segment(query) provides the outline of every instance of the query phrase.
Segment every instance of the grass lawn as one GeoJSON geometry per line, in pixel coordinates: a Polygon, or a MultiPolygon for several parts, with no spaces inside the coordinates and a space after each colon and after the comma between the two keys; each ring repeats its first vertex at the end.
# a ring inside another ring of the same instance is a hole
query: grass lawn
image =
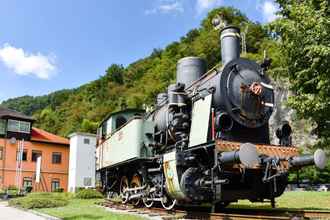
{"type": "Polygon", "coordinates": [[[110,220],[108,219],[115,220],[140,220],[144,219],[136,216],[130,215],[113,213],[95,205],[95,202],[102,201],[104,200],[100,199],[85,199],[87,200],[79,199],[71,199],[68,205],[63,207],[54,208],[50,208],[34,209],[37,211],[53,216],[61,218],[65,220],[110,220]]]}
{"type": "MultiPolygon", "coordinates": [[[[322,192],[302,191],[300,192],[297,191],[293,192],[285,192],[283,195],[276,199],[276,208],[285,209],[295,209],[316,210],[323,210],[330,211],[330,192],[322,192]]],[[[233,203],[228,207],[235,208],[264,208],[266,209],[271,208],[270,203],[252,203],[247,200],[242,200],[237,203],[233,203]]]]}
{"type": "MultiPolygon", "coordinates": [[[[95,205],[95,202],[102,201],[102,199],[89,199],[85,200],[79,199],[70,199],[69,205],[62,207],[54,208],[50,208],[34,209],[40,212],[67,220],[85,220],[89,219],[96,220],[105,220],[109,219],[120,220],[140,220],[144,219],[136,216],[123,214],[119,214],[107,211],[104,209],[95,205]]],[[[276,199],[276,207],[280,209],[289,209],[321,210],[330,211],[330,192],[303,192],[286,192],[280,197],[276,199]]],[[[252,203],[246,200],[242,200],[237,203],[233,203],[228,207],[233,208],[247,208],[270,209],[270,203],[252,203]]]]}

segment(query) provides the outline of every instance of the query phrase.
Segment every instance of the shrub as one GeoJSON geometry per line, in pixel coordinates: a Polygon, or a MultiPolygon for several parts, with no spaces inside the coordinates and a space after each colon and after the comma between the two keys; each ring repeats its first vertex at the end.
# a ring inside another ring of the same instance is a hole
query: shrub
{"type": "Polygon", "coordinates": [[[76,187],[75,190],[76,194],[77,193],[81,191],[87,189],[84,187],[76,187]]]}
{"type": "Polygon", "coordinates": [[[9,197],[13,197],[18,196],[19,192],[18,190],[14,189],[9,189],[8,188],[7,193],[9,197]]]}
{"type": "Polygon", "coordinates": [[[72,196],[72,194],[68,193],[57,193],[41,192],[37,192],[35,193],[31,193],[29,194],[25,197],[13,199],[10,200],[9,203],[10,206],[16,206],[27,209],[40,208],[47,208],[64,206],[68,204],[69,200],[72,196]]]}
{"type": "Polygon", "coordinates": [[[101,198],[103,198],[103,195],[99,192],[95,190],[91,189],[85,189],[81,190],[77,193],[75,197],[77,198],[84,199],[101,198]]]}
{"type": "Polygon", "coordinates": [[[29,194],[28,193],[27,197],[39,197],[37,198],[42,197],[53,197],[58,196],[54,193],[46,192],[33,192],[29,194]]]}
{"type": "Polygon", "coordinates": [[[27,197],[42,198],[46,197],[50,197],[55,199],[60,198],[69,199],[73,197],[73,193],[66,192],[60,193],[56,192],[50,193],[52,192],[35,192],[28,194],[27,197]]]}
{"type": "Polygon", "coordinates": [[[46,208],[59,207],[64,206],[68,204],[68,199],[60,198],[61,197],[56,198],[52,197],[32,197],[26,196],[28,197],[23,197],[9,200],[9,205],[11,206],[15,206],[27,209],[40,208],[46,208]]]}

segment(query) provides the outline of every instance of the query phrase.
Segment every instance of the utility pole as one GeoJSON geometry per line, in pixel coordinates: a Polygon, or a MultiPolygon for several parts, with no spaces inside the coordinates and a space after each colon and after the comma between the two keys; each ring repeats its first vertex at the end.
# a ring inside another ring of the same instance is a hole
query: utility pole
{"type": "Polygon", "coordinates": [[[18,189],[18,192],[20,192],[21,188],[22,170],[22,162],[23,156],[24,144],[24,140],[18,141],[17,142],[18,144],[16,160],[16,180],[15,178],[16,185],[18,189]]]}
{"type": "Polygon", "coordinates": [[[245,55],[246,55],[247,51],[246,46],[246,37],[248,30],[248,23],[245,23],[246,25],[243,32],[241,33],[242,43],[242,54],[245,55]]]}

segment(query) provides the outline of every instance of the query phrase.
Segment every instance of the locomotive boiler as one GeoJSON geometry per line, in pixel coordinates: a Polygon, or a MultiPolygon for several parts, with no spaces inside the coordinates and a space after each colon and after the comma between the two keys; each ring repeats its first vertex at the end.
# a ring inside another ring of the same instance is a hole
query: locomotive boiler
{"type": "Polygon", "coordinates": [[[291,146],[291,126],[285,122],[276,132],[280,145],[270,145],[269,132],[269,120],[274,107],[274,90],[270,80],[266,74],[269,62],[266,60],[261,64],[240,57],[240,29],[233,26],[225,26],[220,32],[222,64],[207,71],[205,61],[198,57],[186,57],[179,60],[177,64],[176,83],[169,85],[166,91],[157,95],[154,110],[146,113],[142,110],[128,109],[113,113],[104,119],[98,130],[98,142],[96,151],[97,161],[97,176],[101,187],[108,197],[120,196],[124,203],[143,204],[149,208],[157,201],[166,209],[171,209],[176,205],[210,203],[216,210],[240,199],[248,199],[252,201],[269,201],[275,206],[275,198],[283,193],[287,185],[288,173],[303,166],[314,165],[321,170],[325,167],[326,159],[324,151],[318,148],[313,155],[299,155],[297,147],[291,146]]]}

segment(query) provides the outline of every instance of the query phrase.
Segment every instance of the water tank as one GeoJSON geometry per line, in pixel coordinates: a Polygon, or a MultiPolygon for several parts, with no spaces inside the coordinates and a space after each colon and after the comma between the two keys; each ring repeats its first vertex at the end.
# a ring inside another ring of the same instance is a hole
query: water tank
{"type": "Polygon", "coordinates": [[[177,68],[176,81],[178,83],[184,83],[186,88],[192,84],[192,82],[193,82],[200,78],[206,71],[206,65],[205,61],[201,58],[197,57],[187,57],[180,59],[177,64],[177,68]]]}

